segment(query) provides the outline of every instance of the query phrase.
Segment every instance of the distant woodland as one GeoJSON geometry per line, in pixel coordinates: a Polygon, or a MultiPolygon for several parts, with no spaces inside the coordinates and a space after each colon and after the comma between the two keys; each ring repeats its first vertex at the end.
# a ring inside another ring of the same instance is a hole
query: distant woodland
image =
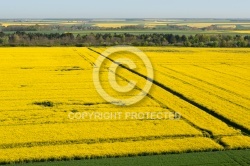
{"type": "Polygon", "coordinates": [[[162,34],[157,33],[153,34],[132,34],[126,33],[122,34],[110,33],[103,34],[95,33],[97,34],[92,33],[83,35],[70,33],[42,33],[26,32],[19,31],[10,34],[8,33],[0,32],[0,46],[47,46],[45,47],[54,46],[76,46],[80,47],[89,46],[107,46],[122,45],[145,46],[174,46],[197,47],[250,47],[250,36],[238,35],[208,34],[186,35],[162,34]]]}

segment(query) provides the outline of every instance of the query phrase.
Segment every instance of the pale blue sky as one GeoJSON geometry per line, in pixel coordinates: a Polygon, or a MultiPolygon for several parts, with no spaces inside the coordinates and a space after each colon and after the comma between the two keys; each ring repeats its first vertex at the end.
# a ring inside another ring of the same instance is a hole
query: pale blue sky
{"type": "Polygon", "coordinates": [[[118,0],[2,0],[0,4],[0,18],[250,18],[250,0],[122,0],[124,1],[118,0]]]}

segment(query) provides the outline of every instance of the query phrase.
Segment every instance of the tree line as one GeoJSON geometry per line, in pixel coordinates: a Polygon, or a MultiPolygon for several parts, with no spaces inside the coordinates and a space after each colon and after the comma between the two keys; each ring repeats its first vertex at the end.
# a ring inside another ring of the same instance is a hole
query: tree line
{"type": "Polygon", "coordinates": [[[82,35],[79,34],[75,35],[72,33],[48,33],[50,34],[39,33],[16,32],[12,34],[7,34],[0,31],[0,46],[77,46],[81,47],[86,46],[107,46],[122,45],[145,46],[174,46],[197,47],[250,47],[250,36],[238,35],[228,35],[216,34],[212,35],[208,34],[184,35],[164,34],[160,34],[156,33],[152,34],[132,34],[126,33],[122,34],[110,33],[103,34],[99,33],[93,33],[82,35]]]}
{"type": "Polygon", "coordinates": [[[234,28],[218,26],[219,25],[213,25],[201,28],[197,27],[192,27],[185,25],[172,25],[170,24],[152,27],[141,25],[126,25],[119,27],[104,27],[94,26],[86,24],[74,25],[70,26],[60,25],[43,25],[35,24],[37,25],[32,25],[28,26],[24,25],[10,25],[5,27],[0,25],[0,31],[4,32],[17,31],[38,31],[36,32],[43,31],[76,31],[95,30],[109,30],[113,31],[118,30],[201,30],[205,31],[212,30],[232,30],[232,29],[236,30],[247,29],[247,27],[243,28],[241,27],[243,26],[238,25],[234,28]]]}

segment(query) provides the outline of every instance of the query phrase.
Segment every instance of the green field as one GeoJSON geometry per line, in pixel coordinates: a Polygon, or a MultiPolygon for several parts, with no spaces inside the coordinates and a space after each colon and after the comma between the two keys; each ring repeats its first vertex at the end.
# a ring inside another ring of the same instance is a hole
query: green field
{"type": "Polygon", "coordinates": [[[94,166],[99,165],[103,166],[124,165],[137,166],[148,165],[161,166],[165,165],[178,166],[184,165],[188,166],[201,165],[212,165],[241,166],[246,166],[250,165],[250,150],[234,150],[230,151],[208,152],[177,154],[160,155],[150,156],[127,157],[119,158],[111,158],[97,159],[83,160],[61,161],[36,163],[20,164],[14,166],[32,166],[30,165],[39,166],[45,165],[52,166],[59,166],[57,165],[66,166],[70,165],[75,166],[83,165],[90,166],[94,166]]]}

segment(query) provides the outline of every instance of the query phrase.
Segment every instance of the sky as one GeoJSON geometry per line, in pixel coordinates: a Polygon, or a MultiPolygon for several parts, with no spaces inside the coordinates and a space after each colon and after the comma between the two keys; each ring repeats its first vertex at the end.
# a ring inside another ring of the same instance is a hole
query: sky
{"type": "Polygon", "coordinates": [[[4,19],[13,18],[250,18],[250,0],[122,0],[124,1],[118,0],[0,0],[0,18],[4,19]]]}

